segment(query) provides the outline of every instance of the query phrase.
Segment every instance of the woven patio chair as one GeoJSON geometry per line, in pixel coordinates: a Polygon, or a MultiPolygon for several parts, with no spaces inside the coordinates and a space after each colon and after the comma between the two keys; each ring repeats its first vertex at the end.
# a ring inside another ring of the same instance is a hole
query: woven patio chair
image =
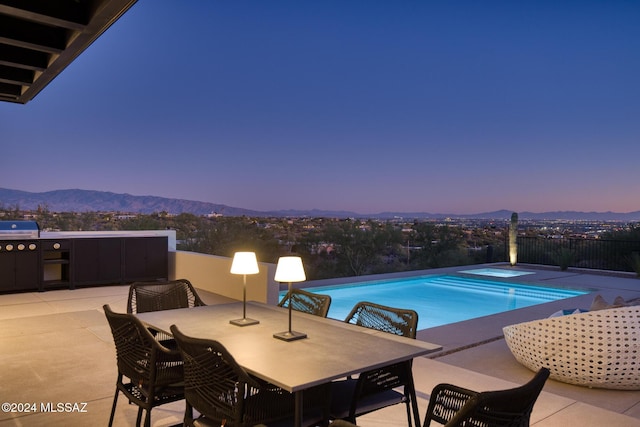
{"type": "Polygon", "coordinates": [[[294,310],[323,317],[327,317],[331,302],[331,297],[328,295],[317,294],[300,289],[291,289],[291,291],[286,294],[278,304],[281,307],[288,307],[291,303],[293,311],[294,310]]]}
{"type": "Polygon", "coordinates": [[[479,427],[528,427],[532,410],[537,399],[549,375],[549,369],[541,368],[529,382],[521,386],[505,390],[478,392],[449,384],[439,384],[435,386],[431,394],[423,427],[429,427],[432,421],[450,427],[474,426],[479,427]]]}
{"type": "Polygon", "coordinates": [[[199,296],[191,283],[186,279],[178,279],[178,280],[159,282],[136,282],[130,285],[127,307],[127,312],[132,314],[156,311],[183,308],[189,308],[206,305],[199,296]]]}
{"type": "MultiPolygon", "coordinates": [[[[294,405],[294,395],[276,386],[248,374],[236,361],[223,345],[217,341],[186,336],[174,324],[170,328],[184,360],[184,373],[186,406],[184,421],[185,426],[217,426],[235,427],[261,425],[269,425],[288,426],[293,425],[294,405]],[[194,420],[194,410],[201,415],[194,420]]],[[[324,414],[320,410],[311,412],[311,406],[305,406],[305,425],[315,425],[320,423],[324,414]]]]}
{"type": "MultiPolygon", "coordinates": [[[[360,373],[356,379],[351,377],[333,382],[332,387],[331,417],[335,419],[342,419],[355,423],[357,417],[395,404],[406,403],[408,425],[412,426],[412,408],[416,426],[420,424],[417,403],[414,398],[415,392],[411,370],[413,365],[411,360],[360,373]]],[[[414,310],[400,309],[367,302],[358,302],[346,318],[345,322],[380,331],[415,339],[417,330],[418,314],[414,310]]]]}
{"type": "Polygon", "coordinates": [[[139,406],[136,425],[140,426],[143,410],[146,410],[145,426],[149,427],[151,411],[153,407],[184,399],[183,374],[183,365],[181,356],[178,351],[169,349],[161,345],[146,326],[132,314],[124,314],[114,313],[108,305],[104,305],[103,309],[111,329],[115,345],[118,372],[115,393],[109,423],[112,427],[119,393],[122,392],[130,402],[139,406]]]}

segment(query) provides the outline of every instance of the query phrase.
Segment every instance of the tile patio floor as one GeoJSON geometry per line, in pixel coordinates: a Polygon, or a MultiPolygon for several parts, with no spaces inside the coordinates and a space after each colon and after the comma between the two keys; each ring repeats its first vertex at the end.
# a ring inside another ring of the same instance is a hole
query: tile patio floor
{"type": "MultiPolygon", "coordinates": [[[[0,295],[0,398],[1,402],[35,403],[38,410],[34,413],[14,413],[0,412],[0,427],[36,425],[57,426],[84,426],[107,425],[116,379],[115,353],[110,332],[101,308],[107,302],[116,311],[125,312],[128,287],[124,286],[103,287],[4,295],[0,295]],[[85,413],[43,413],[40,409],[50,403],[86,403],[85,413]]],[[[502,326],[544,317],[560,309],[570,307],[589,308],[594,293],[559,302],[550,303],[470,321],[419,331],[417,338],[443,345],[443,351],[429,357],[414,360],[414,374],[421,413],[424,417],[430,391],[436,383],[447,382],[478,390],[509,388],[527,381],[534,374],[514,360],[502,337],[502,326]]],[[[538,427],[563,427],[567,425],[625,427],[640,426],[640,391],[624,391],[591,389],[548,380],[533,412],[531,425],[538,427]]],[[[519,277],[518,282],[547,283],[557,285],[592,289],[610,301],[618,294],[628,299],[640,296],[640,280],[632,277],[617,277],[572,271],[545,270],[518,266],[537,274],[519,277]]],[[[397,406],[358,418],[358,425],[391,427],[407,425],[404,407],[397,406]]],[[[180,424],[184,405],[179,402],[152,410],[152,423],[155,427],[180,424]]],[[[136,408],[121,397],[116,414],[115,426],[135,425],[136,408]]],[[[201,297],[209,304],[222,303],[229,299],[203,291],[201,297]]],[[[458,268],[436,271],[443,272],[462,270],[458,268]]]]}

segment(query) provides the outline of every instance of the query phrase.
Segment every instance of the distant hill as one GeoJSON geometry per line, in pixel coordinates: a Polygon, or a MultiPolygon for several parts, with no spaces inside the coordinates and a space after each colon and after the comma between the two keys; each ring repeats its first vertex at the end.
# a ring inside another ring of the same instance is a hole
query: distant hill
{"type": "Polygon", "coordinates": [[[146,214],[165,211],[172,214],[189,213],[200,215],[215,213],[232,216],[254,216],[263,214],[250,210],[230,207],[226,205],[178,199],[165,198],[152,196],[138,196],[99,191],[72,189],[36,193],[0,188],[0,204],[5,208],[19,207],[20,209],[33,210],[41,206],[53,212],[85,212],[96,211],[109,212],[142,213],[146,214]]]}
{"type": "MultiPolygon", "coordinates": [[[[94,211],[150,214],[156,212],[167,212],[171,214],[190,213],[197,215],[216,213],[228,216],[245,216],[264,217],[268,216],[295,217],[376,218],[385,219],[399,217],[410,219],[440,219],[444,218],[509,220],[513,210],[504,210],[466,215],[417,212],[384,212],[372,214],[365,214],[347,211],[303,210],[257,211],[213,203],[151,196],[138,196],[108,192],[76,189],[59,190],[37,193],[0,188],[0,207],[7,209],[15,209],[34,210],[41,206],[53,212],[89,212],[94,211]]],[[[518,212],[519,219],[540,220],[581,220],[604,221],[640,221],[640,211],[627,213],[558,211],[538,213],[526,212],[518,212]]]]}

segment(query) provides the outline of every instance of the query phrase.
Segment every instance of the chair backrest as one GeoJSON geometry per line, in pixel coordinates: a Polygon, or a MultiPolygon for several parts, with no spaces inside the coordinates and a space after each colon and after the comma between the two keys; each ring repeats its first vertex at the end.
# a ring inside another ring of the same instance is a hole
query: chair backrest
{"type": "Polygon", "coordinates": [[[185,308],[190,308],[205,305],[190,282],[186,279],[179,279],[174,281],[154,282],[138,282],[134,283],[130,286],[127,306],[127,313],[140,313],[172,309],[185,308]]]}
{"type": "MultiPolygon", "coordinates": [[[[277,398],[289,394],[274,386],[270,386],[278,391],[272,393],[261,383],[246,372],[219,341],[190,337],[184,334],[175,325],[171,325],[171,331],[176,341],[184,363],[184,375],[185,397],[187,404],[187,416],[191,418],[190,407],[195,409],[217,425],[238,426],[259,424],[291,414],[293,410],[293,400],[277,398]],[[270,400],[270,396],[276,398],[270,400]]],[[[184,421],[190,421],[187,417],[184,421]]]]}
{"type": "Polygon", "coordinates": [[[408,309],[400,309],[377,304],[369,302],[359,302],[354,307],[345,320],[346,323],[350,323],[369,328],[410,338],[415,338],[417,333],[418,315],[416,311],[408,309]]]}
{"type": "Polygon", "coordinates": [[[112,311],[109,305],[103,305],[104,312],[111,329],[116,349],[117,364],[119,373],[127,377],[135,384],[154,385],[173,384],[182,381],[182,363],[179,353],[166,348],[160,344],[149,330],[141,321],[132,314],[116,313],[112,311]]]}
{"type": "MultiPolygon", "coordinates": [[[[368,302],[358,302],[346,318],[344,322],[393,334],[415,339],[418,320],[418,314],[415,310],[400,309],[368,302]]],[[[351,416],[357,412],[358,401],[366,397],[402,386],[413,388],[413,383],[411,375],[411,361],[397,363],[360,373],[350,410],[351,416]]]]}
{"type": "Polygon", "coordinates": [[[519,387],[505,390],[481,392],[470,398],[457,414],[446,424],[447,427],[464,426],[469,425],[487,427],[528,427],[532,410],[537,399],[549,375],[549,370],[542,367],[529,382],[519,387]]]}
{"type": "Polygon", "coordinates": [[[331,297],[328,295],[318,294],[299,289],[291,289],[291,291],[286,294],[278,304],[281,307],[288,307],[290,303],[293,310],[311,314],[323,317],[327,317],[331,302],[331,297]]]}

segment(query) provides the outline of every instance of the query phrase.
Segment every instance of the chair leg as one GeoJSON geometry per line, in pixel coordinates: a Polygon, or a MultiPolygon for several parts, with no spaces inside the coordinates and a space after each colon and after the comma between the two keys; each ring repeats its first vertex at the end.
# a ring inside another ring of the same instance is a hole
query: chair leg
{"type": "Polygon", "coordinates": [[[407,413],[409,420],[409,427],[411,427],[411,422],[410,405],[413,409],[413,418],[415,422],[415,427],[420,427],[420,418],[414,381],[413,382],[412,367],[412,361],[407,363],[408,375],[408,380],[405,386],[405,395],[407,398],[407,413]]]}
{"type": "Polygon", "coordinates": [[[191,405],[185,400],[185,411],[183,423],[185,427],[191,427],[193,424],[193,409],[191,405]]]}
{"type": "Polygon", "coordinates": [[[139,407],[138,410],[136,422],[136,427],[140,427],[141,423],[143,407],[139,407]]]}
{"type": "MultiPolygon", "coordinates": [[[[406,408],[408,423],[408,427],[412,427],[412,417],[411,404],[409,400],[407,400],[406,403],[406,408]]],[[[418,427],[420,426],[415,426],[418,427]]]]}
{"type": "Polygon", "coordinates": [[[151,427],[150,416],[151,412],[151,408],[150,408],[146,410],[145,423],[145,427],[151,427]]]}
{"type": "Polygon", "coordinates": [[[113,402],[108,426],[111,427],[112,427],[115,413],[117,402],[119,391],[117,387],[116,388],[116,389],[113,402]]]}

